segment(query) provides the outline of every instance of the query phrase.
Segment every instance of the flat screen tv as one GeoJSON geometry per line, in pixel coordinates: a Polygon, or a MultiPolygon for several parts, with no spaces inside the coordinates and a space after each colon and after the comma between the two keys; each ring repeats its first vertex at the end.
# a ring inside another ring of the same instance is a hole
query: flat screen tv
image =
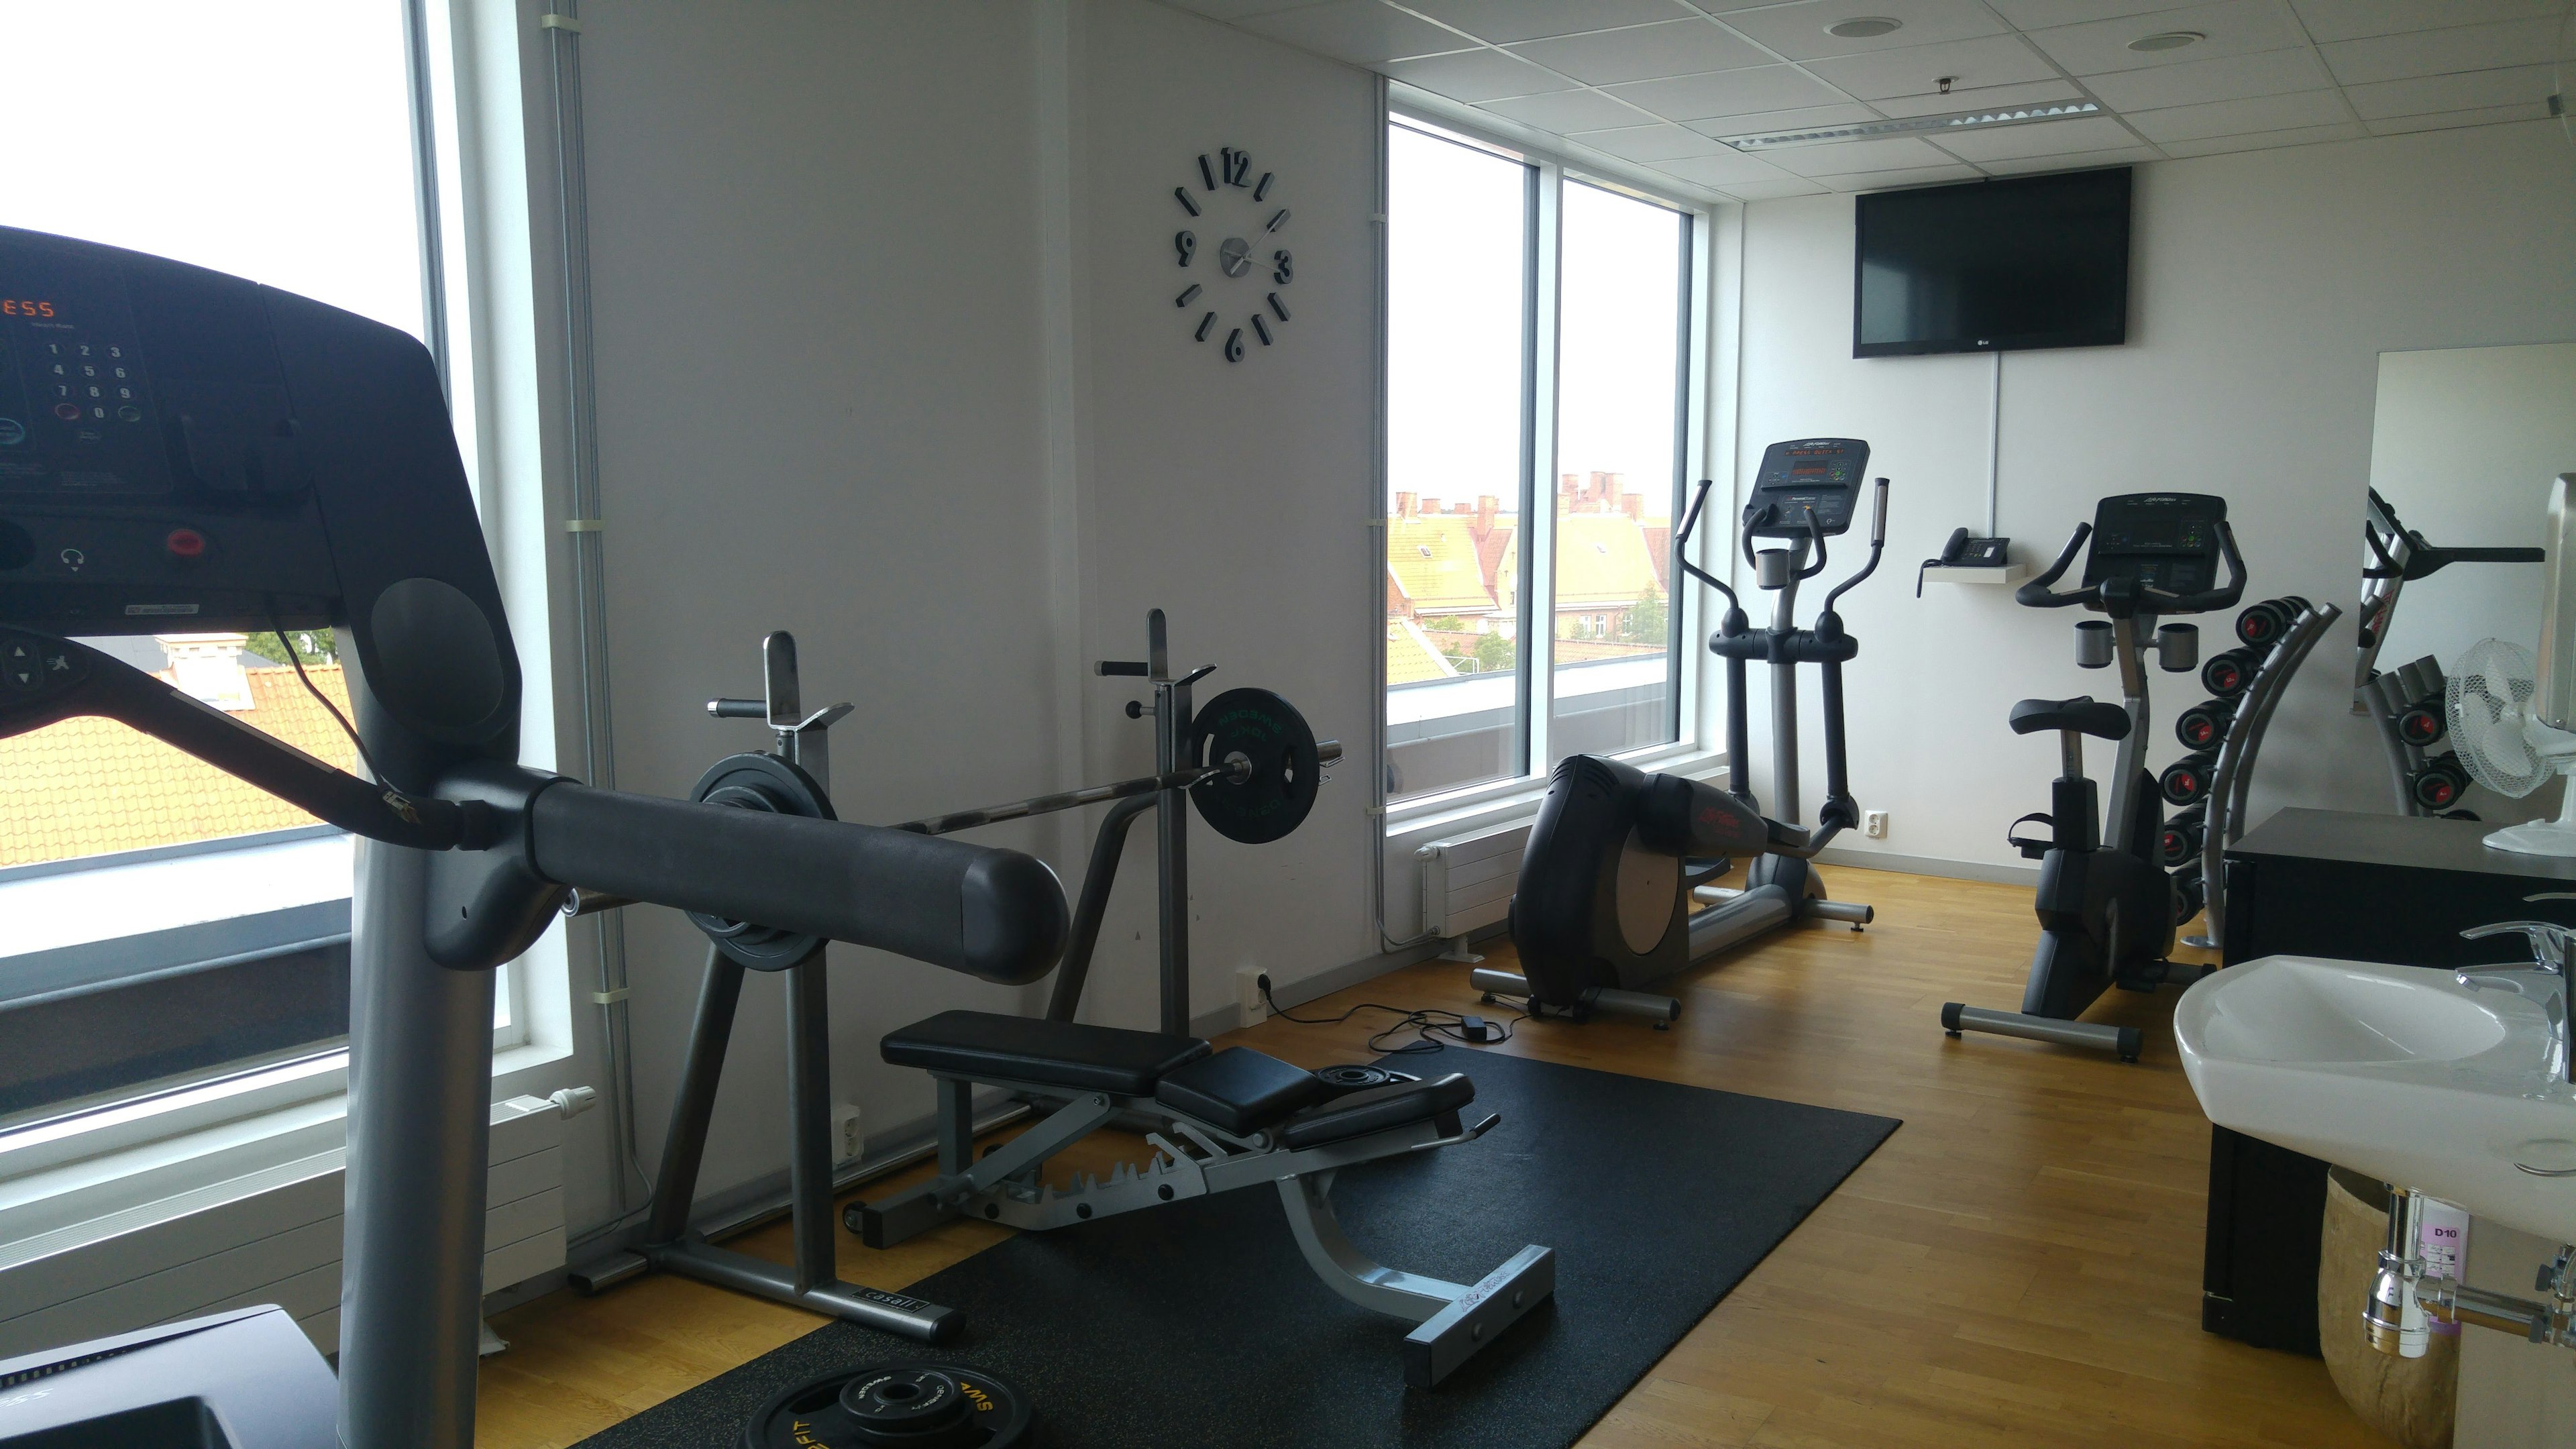
{"type": "Polygon", "coordinates": [[[2126,341],[2132,170],[2122,167],[1864,194],[1856,199],[1854,357],[2112,345],[2126,341]]]}

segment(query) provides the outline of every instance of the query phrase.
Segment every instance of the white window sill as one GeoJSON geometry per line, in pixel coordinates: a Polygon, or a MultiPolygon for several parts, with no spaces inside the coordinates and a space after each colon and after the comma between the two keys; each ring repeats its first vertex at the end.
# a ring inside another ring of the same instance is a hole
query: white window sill
{"type": "MultiPolygon", "coordinates": [[[[52,1129],[39,1128],[0,1138],[0,1249],[59,1229],[207,1188],[344,1146],[346,1135],[346,1057],[344,1051],[151,1102],[96,1113],[52,1129]]],[[[494,1056],[492,1100],[552,1093],[570,1046],[541,1043],[502,1048],[494,1056]]]]}
{"type": "MultiPolygon", "coordinates": [[[[1407,847],[1451,833],[1481,828],[1534,814],[1549,788],[1546,777],[1530,776],[1481,784],[1419,797],[1387,807],[1384,819],[1385,838],[1390,847],[1400,842],[1407,847]]],[[[1654,746],[1610,757],[1647,771],[1705,778],[1724,768],[1725,754],[1688,741],[1654,746]]]]}

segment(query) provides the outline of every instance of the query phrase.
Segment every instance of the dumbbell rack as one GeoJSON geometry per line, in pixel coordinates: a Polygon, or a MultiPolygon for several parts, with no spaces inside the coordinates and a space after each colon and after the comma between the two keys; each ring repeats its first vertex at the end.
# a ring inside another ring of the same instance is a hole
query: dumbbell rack
{"type": "Polygon", "coordinates": [[[2241,837],[2254,766],[2270,722],[2289,683],[2305,659],[2343,613],[2337,605],[2326,604],[2304,608],[2277,637],[2238,698],[2218,750],[2206,802],[2199,866],[2205,916],[2202,933],[2184,938],[2184,944],[2204,948],[2218,948],[2224,940],[2226,900],[2224,864],[2225,848],[2241,837]]]}
{"type": "Polygon", "coordinates": [[[2444,712],[2446,681],[2437,661],[2430,655],[2387,671],[2372,669],[2355,690],[2354,711],[2370,715],[2381,737],[2390,768],[2392,789],[2401,812],[2420,817],[2441,815],[2456,806],[2470,779],[2451,753],[2434,754],[2431,747],[2441,742],[2446,722],[2444,712]],[[2436,789],[2427,778],[2437,772],[2451,784],[2446,798],[2429,801],[2423,797],[2436,789]],[[2429,716],[2429,727],[2417,727],[2425,735],[2420,742],[2409,737],[2409,716],[2429,716]]]}

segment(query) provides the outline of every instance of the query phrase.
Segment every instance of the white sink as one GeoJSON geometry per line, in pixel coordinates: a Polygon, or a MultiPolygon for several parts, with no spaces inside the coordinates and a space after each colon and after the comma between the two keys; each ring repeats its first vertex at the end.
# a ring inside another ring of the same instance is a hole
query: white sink
{"type": "Polygon", "coordinates": [[[2283,955],[2220,971],[2191,986],[2178,1005],[2174,1024],[2185,1071],[2209,1118],[2222,1126],[2457,1204],[2474,1214],[2561,1242],[2576,1242],[2576,1090],[2560,1078],[2544,1003],[2489,984],[2472,992],[2441,970],[2283,955]]]}

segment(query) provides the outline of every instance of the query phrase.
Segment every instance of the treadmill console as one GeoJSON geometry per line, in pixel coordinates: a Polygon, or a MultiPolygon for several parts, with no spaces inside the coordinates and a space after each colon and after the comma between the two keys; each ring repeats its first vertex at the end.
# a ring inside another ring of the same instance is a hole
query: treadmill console
{"type": "Polygon", "coordinates": [[[2128,580],[2171,593],[2188,594],[2213,588],[2218,577],[2221,548],[2218,525],[2227,517],[2225,500],[2214,495],[2147,493],[2105,497],[2098,505],[2082,584],[2089,588],[2113,580],[2128,580]]]}
{"type": "Polygon", "coordinates": [[[1766,449],[1743,512],[1743,532],[1747,538],[1802,539],[1808,537],[1810,513],[1817,533],[1838,537],[1851,525],[1864,480],[1870,451],[1868,443],[1855,439],[1818,438],[1774,443],[1766,449]]]}

